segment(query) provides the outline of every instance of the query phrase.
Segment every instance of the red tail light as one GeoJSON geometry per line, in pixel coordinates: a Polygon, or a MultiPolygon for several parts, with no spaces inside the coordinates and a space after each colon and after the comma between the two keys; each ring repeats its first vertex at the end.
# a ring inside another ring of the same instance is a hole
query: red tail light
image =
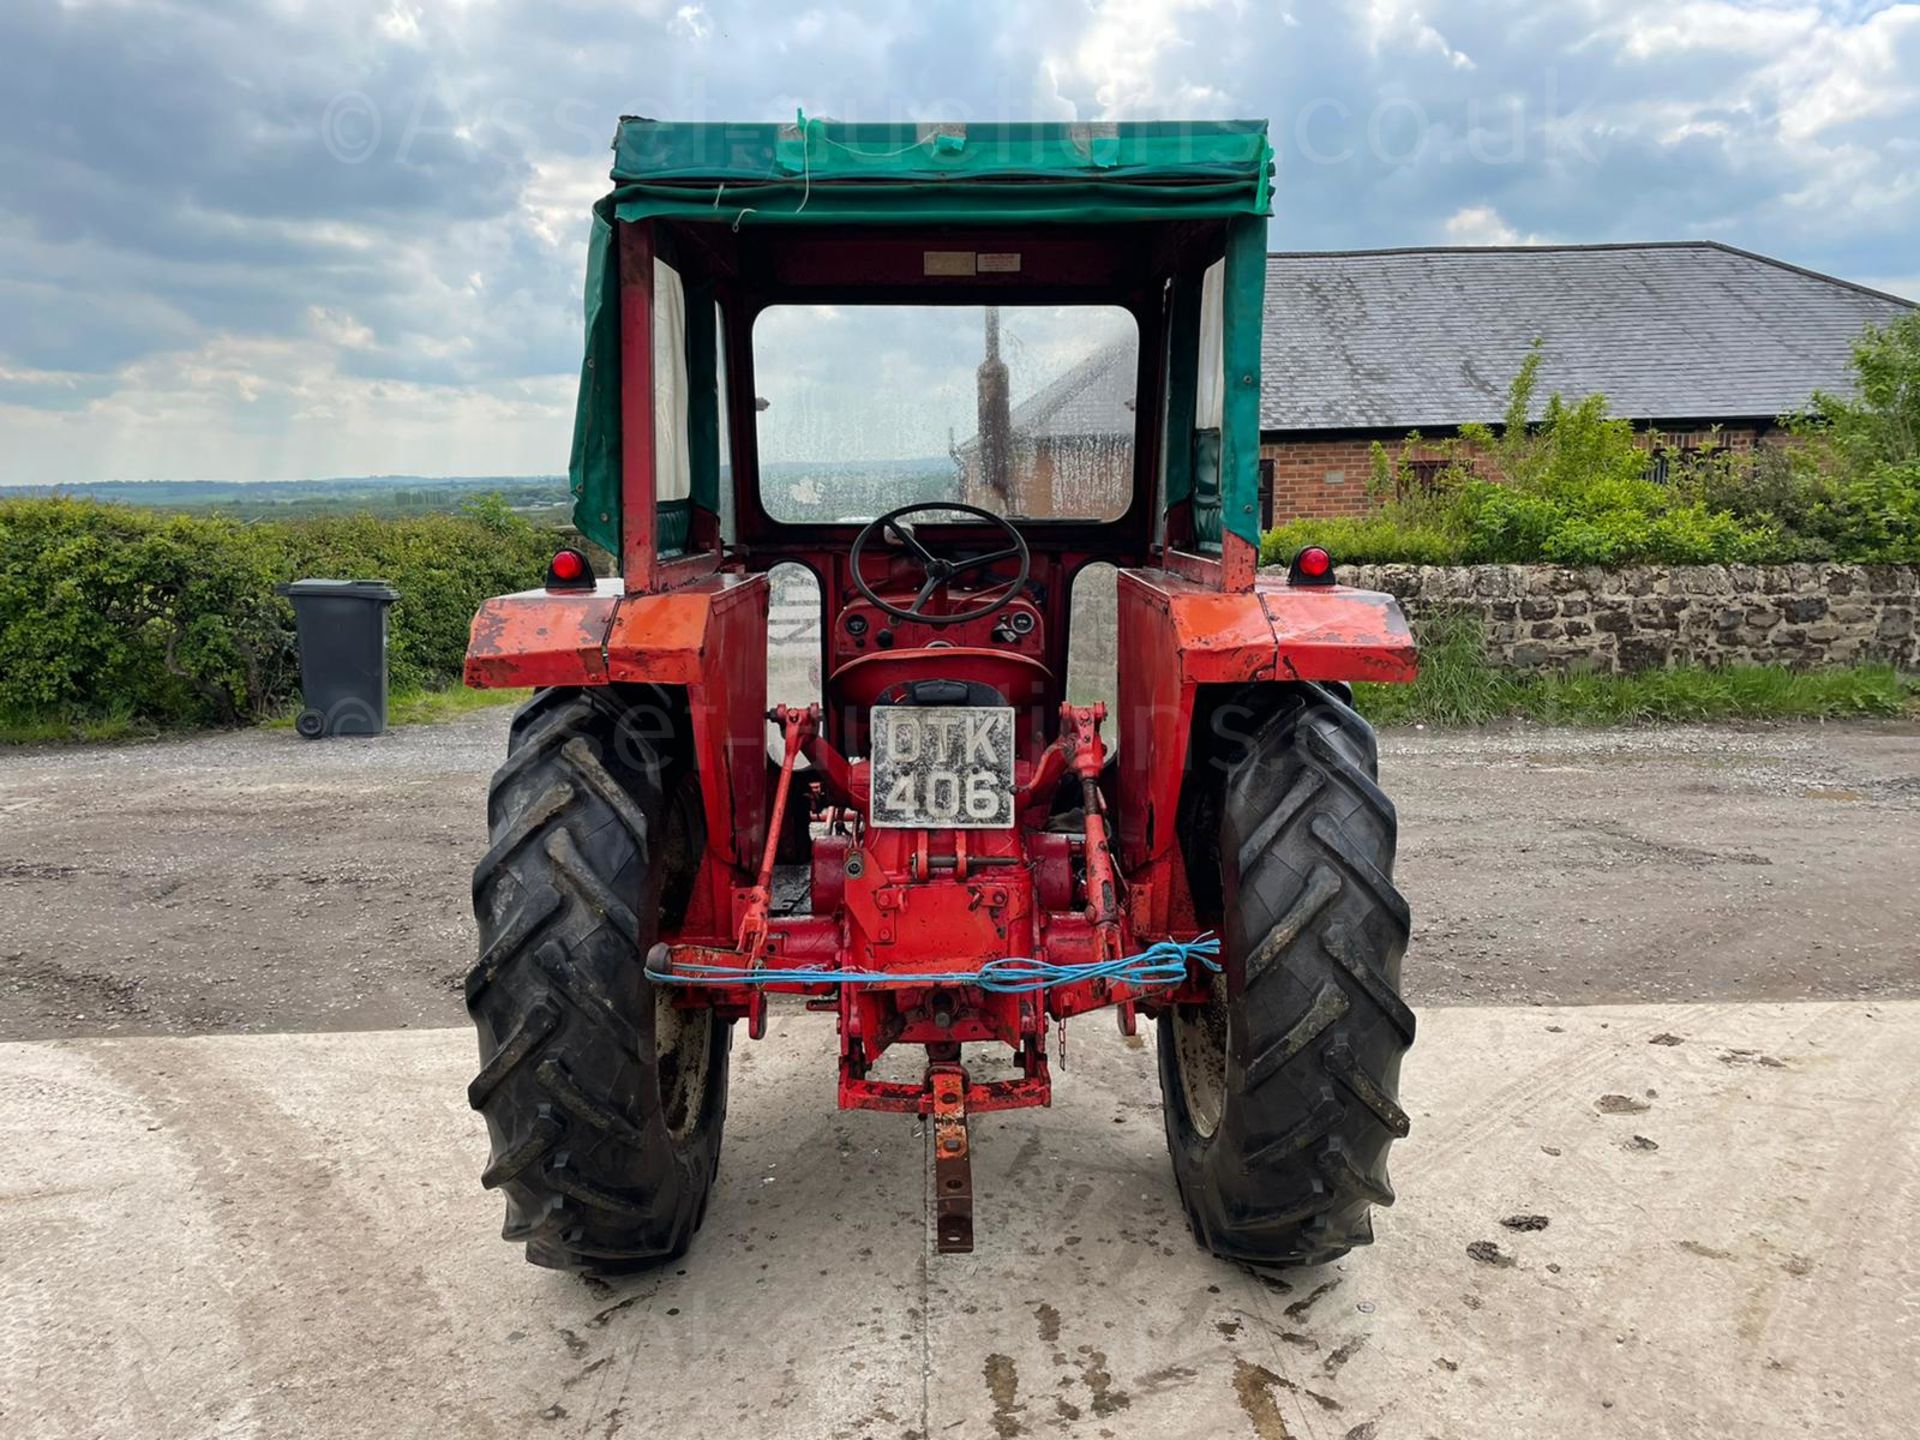
{"type": "Polygon", "coordinates": [[[1320,546],[1308,546],[1301,549],[1294,558],[1290,567],[1288,579],[1291,585],[1331,585],[1335,583],[1333,560],[1329,551],[1320,546]]]}
{"type": "Polygon", "coordinates": [[[545,583],[547,589],[556,590],[591,589],[596,582],[592,567],[585,554],[577,549],[569,547],[558,550],[549,565],[545,583]]]}

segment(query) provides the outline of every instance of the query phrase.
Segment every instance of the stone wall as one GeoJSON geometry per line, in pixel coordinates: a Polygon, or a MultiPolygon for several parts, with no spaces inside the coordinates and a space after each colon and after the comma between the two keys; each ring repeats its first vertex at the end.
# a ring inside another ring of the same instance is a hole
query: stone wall
{"type": "Polygon", "coordinates": [[[1798,667],[1881,662],[1920,672],[1920,566],[1794,565],[1776,566],[1722,565],[1604,569],[1496,565],[1459,567],[1341,566],[1343,584],[1392,592],[1415,620],[1437,610],[1469,610],[1483,616],[1490,655],[1512,667],[1629,671],[1678,665],[1781,664],[1798,667]]]}

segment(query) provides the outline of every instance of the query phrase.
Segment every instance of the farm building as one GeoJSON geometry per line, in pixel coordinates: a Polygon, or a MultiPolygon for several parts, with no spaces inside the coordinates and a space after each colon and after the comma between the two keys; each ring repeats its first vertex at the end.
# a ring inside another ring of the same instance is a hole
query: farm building
{"type": "Polygon", "coordinates": [[[1913,306],[1896,297],[1714,242],[1274,254],[1268,260],[1262,394],[1262,489],[1269,520],[1365,511],[1371,444],[1398,446],[1410,431],[1441,438],[1467,422],[1500,420],[1511,381],[1536,338],[1543,344],[1537,403],[1557,391],[1571,398],[1602,392],[1613,412],[1648,430],[1656,467],[1663,452],[1716,445],[1745,449],[1819,390],[1846,391],[1851,345],[1867,323],[1886,323],[1913,306]]]}
{"type": "MultiPolygon", "coordinates": [[[[1671,453],[1707,447],[1748,448],[1818,390],[1845,391],[1852,344],[1867,323],[1886,323],[1913,306],[1903,299],[1722,244],[1697,242],[1271,254],[1268,259],[1262,377],[1261,523],[1366,511],[1371,447],[1377,440],[1396,450],[1411,432],[1439,440],[1468,422],[1497,423],[1504,414],[1511,382],[1536,339],[1543,354],[1536,399],[1604,393],[1613,411],[1643,427],[1655,473],[1671,453]]],[[[1016,502],[1019,514],[1060,514],[1062,491],[1077,495],[1103,482],[1124,491],[1125,439],[1133,433],[1134,362],[1131,348],[1095,355],[1011,407],[1010,430],[1025,493],[1016,502]]],[[[969,495],[985,502],[976,464],[967,464],[969,495]]]]}

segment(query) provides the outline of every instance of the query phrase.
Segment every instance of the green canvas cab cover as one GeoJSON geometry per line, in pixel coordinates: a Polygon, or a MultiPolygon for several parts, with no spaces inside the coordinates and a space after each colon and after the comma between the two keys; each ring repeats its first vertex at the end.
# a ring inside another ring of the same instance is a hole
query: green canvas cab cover
{"type": "MultiPolygon", "coordinates": [[[[1270,212],[1272,160],[1265,121],[957,124],[849,124],[801,116],[791,123],[678,123],[623,117],[614,140],[613,190],[594,206],[585,291],[586,343],[569,467],[577,525],[590,539],[619,554],[619,334],[614,222],[660,218],[733,227],[824,224],[1077,224],[1266,216],[1270,212]]],[[[1251,322],[1254,374],[1264,263],[1240,266],[1226,304],[1251,322]]],[[[1257,386],[1229,425],[1257,420],[1257,386]]]]}

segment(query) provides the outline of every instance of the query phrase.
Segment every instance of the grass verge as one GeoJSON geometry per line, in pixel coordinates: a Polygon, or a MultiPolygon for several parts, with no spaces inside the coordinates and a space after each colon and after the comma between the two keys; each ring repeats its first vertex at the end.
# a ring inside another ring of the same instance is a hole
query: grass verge
{"type": "MultiPolygon", "coordinates": [[[[158,727],[125,713],[80,719],[40,716],[0,716],[0,746],[45,744],[104,743],[155,739],[166,733],[190,734],[192,727],[158,727]]],[[[523,703],[533,693],[530,688],[477,690],[454,686],[445,688],[396,692],[389,696],[389,725],[395,727],[448,721],[478,710],[523,703]]],[[[262,729],[292,730],[298,706],[259,722],[262,729]]]]}
{"type": "Polygon", "coordinates": [[[443,722],[479,710],[505,705],[517,705],[531,698],[532,688],[502,689],[471,689],[464,686],[455,686],[444,689],[417,691],[389,697],[389,723],[394,726],[443,722]]]}
{"type": "MultiPolygon", "coordinates": [[[[460,684],[439,689],[424,689],[390,693],[388,705],[389,727],[446,722],[478,710],[522,703],[532,695],[532,688],[496,689],[470,689],[460,684]]],[[[296,704],[285,712],[261,722],[261,729],[291,729],[300,710],[296,704]]]]}
{"type": "Polygon", "coordinates": [[[106,743],[134,739],[151,739],[161,733],[158,728],[138,721],[128,714],[112,714],[73,720],[41,716],[0,716],[0,746],[78,743],[106,743]]]}
{"type": "Polygon", "coordinates": [[[1687,667],[1634,674],[1531,674],[1500,669],[1487,660],[1481,627],[1471,615],[1439,615],[1420,626],[1421,674],[1412,685],[1362,684],[1355,687],[1356,704],[1374,725],[1476,726],[1514,717],[1551,725],[1596,726],[1643,723],[1898,716],[1920,714],[1920,685],[1883,665],[1800,671],[1775,666],[1687,667]]]}

